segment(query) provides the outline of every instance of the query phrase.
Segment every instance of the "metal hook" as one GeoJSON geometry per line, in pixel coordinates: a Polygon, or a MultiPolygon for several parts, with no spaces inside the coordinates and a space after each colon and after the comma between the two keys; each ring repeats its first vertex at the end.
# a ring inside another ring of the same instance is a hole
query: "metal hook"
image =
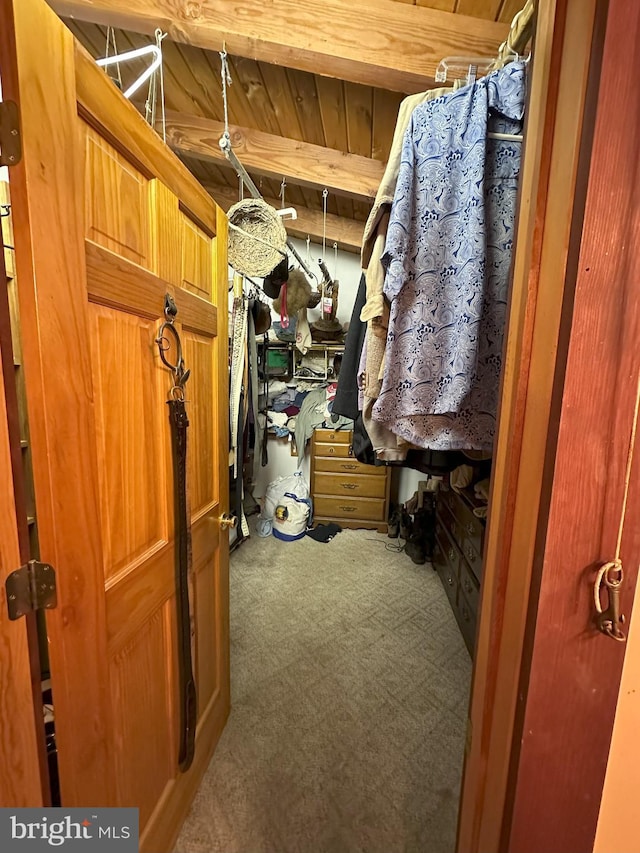
{"type": "Polygon", "coordinates": [[[161,325],[155,342],[158,346],[159,354],[162,362],[174,375],[174,384],[170,391],[170,398],[175,399],[184,399],[184,387],[190,376],[190,370],[185,367],[180,336],[175,325],[175,320],[178,310],[175,301],[168,292],[165,296],[164,314],[166,319],[161,325]],[[173,362],[166,356],[169,351],[175,346],[175,361],[173,362]]]}

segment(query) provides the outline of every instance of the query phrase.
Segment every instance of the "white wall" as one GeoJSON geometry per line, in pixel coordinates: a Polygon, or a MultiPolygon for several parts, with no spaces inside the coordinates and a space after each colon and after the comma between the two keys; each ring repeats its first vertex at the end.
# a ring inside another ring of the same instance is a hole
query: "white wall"
{"type": "MultiPolygon", "coordinates": [[[[342,324],[350,321],[361,275],[360,256],[339,250],[336,270],[335,253],[333,248],[326,247],[325,262],[331,276],[339,281],[338,318],[342,324]]],[[[268,439],[268,465],[263,468],[258,465],[256,472],[256,486],[254,492],[256,498],[263,496],[269,483],[278,477],[289,475],[295,471],[301,462],[304,475],[309,481],[309,467],[308,456],[303,460],[291,456],[289,443],[275,439],[268,439]]],[[[307,259],[306,241],[292,238],[292,242],[299,254],[312,271],[321,279],[322,275],[316,261],[322,257],[322,245],[311,243],[309,252],[311,263],[307,259]]],[[[320,318],[320,309],[311,309],[308,313],[310,323],[320,318]]],[[[272,311],[274,319],[279,319],[279,315],[272,311]]],[[[313,279],[311,285],[315,288],[316,284],[313,279]]]]}
{"type": "MultiPolygon", "coordinates": [[[[361,276],[360,255],[338,250],[337,271],[334,249],[327,247],[325,259],[330,275],[339,281],[338,319],[344,324],[350,320],[361,276]]],[[[269,483],[278,477],[286,476],[297,470],[300,463],[305,476],[309,481],[309,465],[308,456],[301,461],[290,454],[290,445],[281,440],[269,439],[268,448],[268,465],[263,468],[258,466],[256,470],[256,485],[254,493],[256,499],[263,496],[269,483]]],[[[405,503],[417,489],[419,481],[426,479],[426,475],[413,469],[404,468],[394,470],[392,479],[391,498],[393,502],[405,503]]],[[[311,264],[309,268],[321,278],[321,274],[317,265],[318,258],[322,257],[322,246],[311,242],[310,249],[311,264]]],[[[306,242],[292,237],[292,242],[302,258],[307,262],[307,253],[306,242]]],[[[320,309],[313,309],[308,312],[309,321],[313,322],[320,317],[320,309]]],[[[274,319],[280,318],[273,312],[274,319]]]]}

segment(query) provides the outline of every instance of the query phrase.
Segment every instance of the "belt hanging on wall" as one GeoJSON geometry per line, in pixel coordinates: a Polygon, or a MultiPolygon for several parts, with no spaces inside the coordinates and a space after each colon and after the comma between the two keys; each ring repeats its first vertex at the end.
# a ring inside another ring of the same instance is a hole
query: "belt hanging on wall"
{"type": "Polygon", "coordinates": [[[166,293],[164,311],[165,319],[160,327],[156,341],[162,362],[173,373],[173,383],[168,396],[172,451],[174,491],[175,553],[175,578],[178,646],[180,727],[178,764],[181,771],[188,770],[193,760],[195,749],[195,735],[197,719],[197,702],[192,660],[191,637],[191,614],[189,587],[192,560],[190,518],[187,489],[187,434],[189,423],[185,406],[184,388],[191,372],[186,369],[182,353],[181,340],[175,325],[177,306],[170,295],[166,293]]]}

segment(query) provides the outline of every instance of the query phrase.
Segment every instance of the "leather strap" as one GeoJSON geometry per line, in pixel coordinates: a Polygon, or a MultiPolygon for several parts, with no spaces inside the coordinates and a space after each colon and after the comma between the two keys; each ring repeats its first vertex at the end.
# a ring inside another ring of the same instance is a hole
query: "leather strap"
{"type": "Polygon", "coordinates": [[[184,401],[177,399],[168,401],[171,431],[174,485],[175,564],[178,646],[180,726],[180,737],[178,762],[181,771],[186,771],[191,766],[195,751],[195,735],[197,719],[197,706],[196,689],[193,671],[191,641],[191,615],[189,595],[189,582],[191,566],[191,535],[186,477],[187,467],[187,432],[189,424],[184,401]]]}

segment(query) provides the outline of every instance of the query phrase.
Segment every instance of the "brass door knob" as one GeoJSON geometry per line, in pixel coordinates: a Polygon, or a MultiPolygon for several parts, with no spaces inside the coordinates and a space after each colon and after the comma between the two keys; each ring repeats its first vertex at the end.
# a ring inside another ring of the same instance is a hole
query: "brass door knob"
{"type": "Polygon", "coordinates": [[[219,518],[219,522],[222,529],[236,528],[238,521],[237,517],[228,513],[223,513],[219,518]]]}

